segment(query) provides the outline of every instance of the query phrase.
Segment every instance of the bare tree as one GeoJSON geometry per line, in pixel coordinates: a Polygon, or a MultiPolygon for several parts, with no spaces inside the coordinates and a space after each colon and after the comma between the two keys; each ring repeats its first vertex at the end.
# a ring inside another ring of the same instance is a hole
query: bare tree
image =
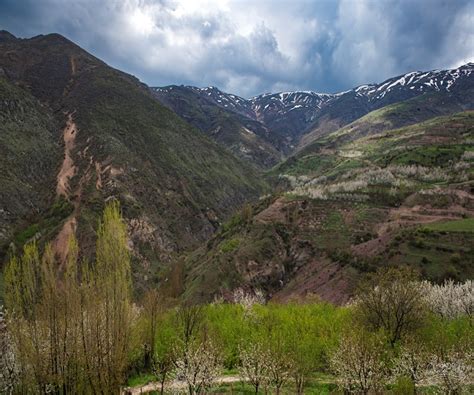
{"type": "Polygon", "coordinates": [[[422,324],[426,311],[423,293],[419,285],[416,281],[416,276],[414,272],[408,269],[402,268],[399,269],[391,268],[387,270],[379,270],[376,274],[369,277],[359,288],[356,302],[358,309],[358,315],[362,320],[365,325],[374,330],[382,329],[387,333],[390,345],[394,347],[395,343],[412,330],[416,329],[422,324]]]}

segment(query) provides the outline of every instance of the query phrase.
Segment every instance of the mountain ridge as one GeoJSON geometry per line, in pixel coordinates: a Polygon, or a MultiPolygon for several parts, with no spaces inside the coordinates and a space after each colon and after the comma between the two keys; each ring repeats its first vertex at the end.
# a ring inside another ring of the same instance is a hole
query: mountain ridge
{"type": "MultiPolygon", "coordinates": [[[[433,93],[445,94],[448,101],[450,96],[457,95],[457,102],[461,96],[464,101],[462,109],[474,108],[474,101],[472,93],[474,89],[474,63],[468,63],[457,68],[443,70],[417,71],[407,73],[387,79],[380,83],[360,85],[349,90],[333,94],[321,93],[310,91],[292,91],[261,94],[248,99],[222,91],[217,87],[171,86],[151,88],[158,100],[164,103],[179,115],[183,115],[183,109],[178,105],[173,103],[172,97],[182,92],[189,91],[223,110],[245,117],[250,121],[256,121],[269,130],[262,136],[284,156],[288,156],[316,138],[336,130],[372,111],[394,103],[433,93]]],[[[186,114],[186,121],[193,123],[192,115],[186,114]]]]}

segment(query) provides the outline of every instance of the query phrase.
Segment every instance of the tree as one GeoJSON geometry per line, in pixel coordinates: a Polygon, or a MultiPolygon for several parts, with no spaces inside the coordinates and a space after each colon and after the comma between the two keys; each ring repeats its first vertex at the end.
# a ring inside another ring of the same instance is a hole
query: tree
{"type": "Polygon", "coordinates": [[[12,394],[17,384],[19,377],[17,359],[12,340],[7,323],[7,318],[6,318],[3,310],[3,306],[0,306],[0,393],[5,394],[12,394]]]}
{"type": "Polygon", "coordinates": [[[456,283],[452,280],[448,280],[441,285],[431,283],[427,281],[423,281],[421,284],[421,288],[426,302],[431,311],[447,319],[453,319],[465,315],[469,317],[472,323],[474,316],[474,281],[468,280],[463,283],[456,283]]]}
{"type": "Polygon", "coordinates": [[[212,342],[208,340],[203,341],[195,340],[188,344],[187,348],[182,355],[176,362],[177,371],[177,375],[184,378],[188,386],[189,394],[192,395],[199,394],[210,387],[218,376],[222,368],[218,351],[212,342]]]}
{"type": "Polygon", "coordinates": [[[96,260],[95,265],[84,268],[81,289],[81,336],[87,377],[94,392],[100,391],[111,392],[115,391],[123,381],[127,362],[127,358],[131,327],[131,287],[130,258],[127,240],[126,226],[121,217],[119,202],[112,202],[105,207],[102,219],[99,226],[96,249],[96,260]]]}
{"type": "Polygon", "coordinates": [[[290,334],[288,332],[289,351],[287,356],[291,363],[291,370],[294,380],[296,393],[300,395],[304,393],[304,387],[309,376],[315,371],[322,368],[322,360],[324,359],[322,341],[312,326],[312,322],[305,322],[302,317],[296,317],[291,322],[290,334]]]}
{"type": "Polygon", "coordinates": [[[131,317],[130,290],[130,265],[126,237],[126,227],[121,218],[118,203],[111,203],[105,208],[97,239],[97,262],[93,265],[84,264],[79,272],[77,241],[73,237],[69,242],[69,252],[65,262],[61,267],[55,259],[51,246],[46,245],[41,259],[36,243],[27,244],[20,258],[13,257],[8,264],[5,273],[5,298],[10,314],[11,327],[16,329],[9,331],[15,352],[20,380],[16,391],[27,393],[111,393],[116,391],[123,380],[127,361],[131,317]]]}
{"type": "Polygon", "coordinates": [[[239,355],[240,359],[239,370],[240,375],[243,381],[248,381],[255,389],[255,394],[258,394],[260,388],[265,386],[269,383],[270,373],[270,355],[266,347],[260,342],[256,341],[252,341],[239,347],[239,355]]]}
{"type": "Polygon", "coordinates": [[[201,305],[195,305],[187,306],[183,305],[177,309],[175,317],[175,326],[182,349],[185,353],[192,341],[196,339],[200,333],[204,320],[204,311],[201,305]]]}
{"type": "Polygon", "coordinates": [[[279,395],[282,387],[284,383],[288,381],[292,374],[293,370],[293,366],[292,361],[288,354],[284,350],[277,346],[270,351],[269,366],[269,372],[270,382],[275,388],[276,394],[279,395]]]}
{"type": "Polygon", "coordinates": [[[142,306],[142,317],[144,318],[146,329],[145,327],[144,342],[145,347],[144,364],[146,369],[150,368],[154,361],[153,360],[155,353],[155,347],[157,334],[158,318],[161,311],[161,307],[162,303],[160,295],[156,289],[152,289],[147,291],[143,299],[142,306]]]}
{"type": "Polygon", "coordinates": [[[389,342],[392,347],[405,335],[417,328],[422,324],[426,311],[422,289],[416,281],[416,277],[415,273],[408,269],[402,268],[399,269],[392,268],[379,270],[376,274],[371,276],[359,287],[357,299],[357,312],[363,323],[371,329],[376,331],[382,329],[387,333],[389,342]]]}
{"type": "Polygon", "coordinates": [[[177,359],[176,351],[177,337],[173,326],[169,322],[168,315],[163,314],[158,317],[157,330],[155,341],[154,353],[152,357],[152,370],[157,379],[161,384],[161,394],[164,394],[165,385],[175,374],[175,363],[177,359]]]}
{"type": "Polygon", "coordinates": [[[451,395],[457,394],[461,394],[466,386],[472,384],[474,377],[473,362],[474,356],[470,348],[466,350],[457,350],[453,349],[441,356],[433,356],[431,362],[431,376],[432,380],[440,385],[443,393],[451,395]]]}
{"type": "Polygon", "coordinates": [[[354,331],[343,336],[337,349],[335,350],[330,359],[330,365],[340,384],[345,390],[359,392],[364,394],[380,391],[383,387],[387,376],[387,372],[384,360],[385,349],[384,348],[384,339],[378,334],[374,334],[368,333],[359,329],[355,329],[354,331]]]}
{"type": "Polygon", "coordinates": [[[210,385],[217,375],[220,369],[220,359],[215,346],[208,338],[204,330],[204,311],[202,306],[198,305],[182,305],[176,311],[174,324],[177,335],[177,340],[175,348],[176,359],[175,363],[177,375],[184,378],[188,386],[189,394],[197,394],[210,385]]]}
{"type": "Polygon", "coordinates": [[[152,361],[152,370],[154,374],[160,383],[160,394],[164,394],[165,385],[174,371],[175,365],[176,365],[174,353],[172,349],[170,349],[166,352],[155,355],[152,361]]]}
{"type": "Polygon", "coordinates": [[[407,377],[413,384],[414,393],[416,394],[418,386],[424,382],[429,377],[430,367],[430,355],[424,344],[420,341],[416,339],[411,339],[407,342],[404,343],[400,349],[398,357],[394,359],[393,375],[395,378],[400,377],[407,377]]]}

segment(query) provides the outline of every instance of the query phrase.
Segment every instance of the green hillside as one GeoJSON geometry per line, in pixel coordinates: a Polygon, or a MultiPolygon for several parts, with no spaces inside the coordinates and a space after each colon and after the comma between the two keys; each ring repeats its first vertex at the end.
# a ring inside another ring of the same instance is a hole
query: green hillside
{"type": "Polygon", "coordinates": [[[39,213],[49,207],[54,191],[43,187],[54,183],[60,160],[62,150],[58,142],[59,130],[59,125],[50,111],[28,92],[16,86],[4,78],[0,78],[0,185],[0,258],[4,257],[5,249],[14,236],[16,223],[21,222],[25,224],[36,221],[39,213]]]}
{"type": "Polygon", "coordinates": [[[164,265],[175,252],[190,248],[207,239],[222,221],[245,202],[257,198],[266,189],[266,184],[254,168],[237,158],[157,102],[148,89],[134,77],[113,69],[61,36],[55,34],[24,40],[7,41],[0,44],[0,65],[4,75],[0,80],[0,102],[17,103],[16,114],[3,107],[0,116],[12,122],[1,124],[1,138],[7,140],[8,158],[2,169],[12,167],[0,197],[1,206],[12,210],[19,204],[16,216],[7,218],[8,227],[4,241],[18,247],[36,235],[35,229],[41,229],[39,236],[42,241],[53,240],[56,253],[60,256],[66,253],[68,234],[76,232],[85,255],[92,254],[98,215],[108,199],[119,199],[129,228],[138,285],[151,279],[157,266],[164,265]],[[63,174],[64,191],[60,192],[58,174],[63,174]]]}

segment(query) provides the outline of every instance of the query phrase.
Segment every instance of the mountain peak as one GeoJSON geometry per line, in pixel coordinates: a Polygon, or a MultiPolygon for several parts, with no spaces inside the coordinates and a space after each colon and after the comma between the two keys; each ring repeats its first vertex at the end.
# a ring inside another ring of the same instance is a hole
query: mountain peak
{"type": "Polygon", "coordinates": [[[17,39],[14,35],[9,32],[5,30],[0,30],[0,42],[4,42],[17,40],[17,39]]]}

